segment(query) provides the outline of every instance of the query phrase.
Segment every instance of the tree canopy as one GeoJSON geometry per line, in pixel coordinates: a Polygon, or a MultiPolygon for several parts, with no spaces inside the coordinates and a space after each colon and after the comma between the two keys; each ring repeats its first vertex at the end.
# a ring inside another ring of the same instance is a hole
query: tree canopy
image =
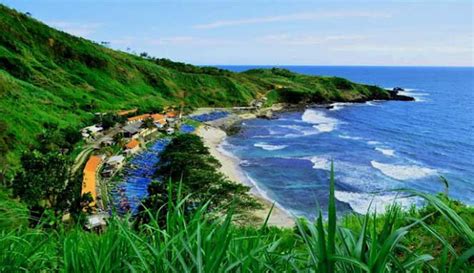
{"type": "MultiPolygon", "coordinates": [[[[159,210],[165,215],[166,209],[165,205],[168,201],[170,193],[173,194],[173,198],[177,198],[179,187],[181,196],[189,196],[186,208],[191,211],[193,207],[197,207],[202,204],[209,202],[209,210],[217,212],[228,208],[233,204],[237,212],[241,212],[248,211],[249,208],[257,208],[261,205],[252,197],[248,193],[249,187],[231,181],[217,170],[220,166],[219,162],[211,156],[207,147],[205,146],[200,137],[192,134],[182,134],[174,138],[162,153],[158,170],[156,174],[157,181],[151,183],[148,189],[148,196],[144,202],[144,206],[150,210],[155,212],[159,210]]],[[[142,220],[148,217],[142,214],[142,220]]]]}

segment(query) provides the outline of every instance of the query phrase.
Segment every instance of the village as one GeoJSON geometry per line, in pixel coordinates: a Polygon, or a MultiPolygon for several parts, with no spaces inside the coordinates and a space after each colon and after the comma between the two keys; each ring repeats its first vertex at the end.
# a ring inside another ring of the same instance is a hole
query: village
{"type": "MultiPolygon", "coordinates": [[[[166,109],[161,113],[153,113],[137,114],[139,109],[121,110],[112,115],[117,118],[108,128],[104,128],[106,122],[101,118],[111,113],[95,113],[102,121],[84,128],[80,132],[87,145],[76,159],[76,167],[82,165],[81,160],[86,162],[83,169],[83,179],[81,193],[84,199],[83,204],[84,210],[89,214],[86,228],[91,229],[104,226],[109,215],[110,203],[109,196],[110,190],[109,185],[114,176],[125,166],[128,160],[146,148],[148,143],[165,136],[171,136],[177,133],[190,133],[194,132],[196,124],[225,117],[230,113],[245,115],[251,113],[254,117],[267,118],[272,118],[272,111],[280,107],[262,108],[268,99],[264,96],[252,101],[249,106],[226,108],[201,108],[202,111],[198,110],[192,115],[183,116],[183,111],[172,108],[166,109]],[[190,122],[195,125],[186,124],[190,122]]],[[[130,206],[124,197],[118,206],[122,208],[130,206]]]]}
{"type": "MultiPolygon", "coordinates": [[[[109,180],[118,172],[122,169],[127,159],[145,148],[147,143],[155,139],[160,135],[172,135],[180,128],[182,119],[181,111],[168,110],[163,113],[159,113],[135,115],[137,109],[118,111],[115,115],[122,117],[123,123],[117,123],[110,128],[106,129],[100,124],[96,124],[83,128],[81,132],[83,138],[89,148],[84,151],[89,151],[90,156],[88,157],[83,170],[83,180],[81,194],[83,196],[87,196],[84,206],[86,211],[90,212],[88,219],[87,228],[93,228],[105,225],[105,220],[108,216],[107,209],[107,186],[109,180]]],[[[104,115],[100,113],[96,115],[104,115]]]]}

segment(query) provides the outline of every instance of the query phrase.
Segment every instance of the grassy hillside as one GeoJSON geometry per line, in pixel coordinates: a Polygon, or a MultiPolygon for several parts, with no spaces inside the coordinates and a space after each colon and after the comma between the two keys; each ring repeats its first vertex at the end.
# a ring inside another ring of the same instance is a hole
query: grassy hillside
{"type": "Polygon", "coordinates": [[[145,110],[157,106],[175,105],[182,104],[189,108],[201,106],[224,106],[247,105],[252,99],[268,93],[273,101],[302,99],[316,101],[336,101],[363,100],[390,97],[387,92],[377,87],[355,84],[341,78],[319,77],[299,75],[282,69],[264,70],[253,70],[242,73],[235,73],[215,68],[202,68],[161,59],[137,56],[109,49],[98,44],[54,29],[26,15],[0,5],[0,89],[0,121],[6,126],[5,135],[12,135],[16,138],[11,149],[15,152],[11,158],[17,158],[18,151],[32,143],[35,135],[41,131],[45,122],[55,123],[62,127],[71,126],[78,128],[89,124],[94,112],[113,111],[138,107],[145,110]]]}
{"type": "MultiPolygon", "coordinates": [[[[328,196],[332,203],[329,208],[327,222],[323,222],[321,212],[314,222],[299,219],[295,228],[287,229],[265,226],[240,226],[233,223],[231,210],[218,219],[209,218],[207,213],[209,202],[199,207],[190,214],[184,205],[185,200],[171,201],[172,197],[168,196],[169,201],[165,211],[166,223],[162,222],[155,211],[149,211],[150,223],[136,228],[132,218],[121,219],[117,217],[110,218],[106,230],[100,233],[84,231],[80,225],[72,226],[61,223],[60,219],[45,215],[41,225],[31,228],[17,221],[16,226],[7,221],[0,222],[0,272],[208,272],[289,272],[362,273],[449,272],[454,273],[473,272],[473,249],[474,235],[471,228],[474,220],[474,210],[444,197],[439,198],[428,195],[420,195],[428,202],[428,206],[420,210],[402,211],[396,206],[389,209],[385,214],[371,215],[349,215],[336,222],[335,198],[333,189],[328,196]]],[[[13,214],[24,220],[27,213],[11,208],[20,206],[2,193],[0,187],[0,197],[4,197],[5,210],[0,209],[0,219],[11,219],[13,214]]],[[[331,184],[334,189],[333,178],[331,184]]]]}

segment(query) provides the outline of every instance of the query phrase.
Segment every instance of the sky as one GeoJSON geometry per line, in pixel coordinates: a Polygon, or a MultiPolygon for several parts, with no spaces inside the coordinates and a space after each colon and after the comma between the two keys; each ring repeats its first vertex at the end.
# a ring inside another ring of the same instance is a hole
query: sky
{"type": "Polygon", "coordinates": [[[474,66],[474,47],[473,0],[455,1],[361,1],[357,0],[345,1],[262,0],[244,1],[220,0],[154,1],[106,0],[44,1],[0,0],[3,4],[23,12],[30,12],[33,17],[51,26],[75,35],[99,42],[104,41],[109,42],[111,48],[137,53],[146,52],[153,56],[200,65],[373,65],[396,66],[474,66]]]}

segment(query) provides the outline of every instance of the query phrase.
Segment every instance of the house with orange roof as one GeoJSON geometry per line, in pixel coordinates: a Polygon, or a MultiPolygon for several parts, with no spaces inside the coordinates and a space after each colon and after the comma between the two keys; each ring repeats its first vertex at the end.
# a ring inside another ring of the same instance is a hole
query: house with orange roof
{"type": "Polygon", "coordinates": [[[138,140],[134,139],[131,139],[125,146],[125,152],[128,154],[133,154],[139,151],[140,147],[140,142],[138,140]]]}
{"type": "Polygon", "coordinates": [[[128,110],[122,110],[117,112],[117,115],[122,116],[124,116],[137,112],[138,109],[136,108],[128,110]]]}
{"type": "Polygon", "coordinates": [[[81,195],[88,193],[90,193],[93,199],[89,206],[93,206],[96,204],[97,194],[97,186],[98,182],[97,178],[98,172],[102,163],[102,156],[93,155],[88,160],[83,171],[83,180],[81,192],[81,195]]]}
{"type": "Polygon", "coordinates": [[[166,116],[162,114],[153,114],[152,113],[151,118],[153,118],[154,124],[155,124],[157,128],[163,128],[166,124],[166,116]]]}
{"type": "Polygon", "coordinates": [[[166,116],[166,118],[175,118],[177,117],[177,113],[174,111],[169,111],[165,114],[166,116]]]}
{"type": "Polygon", "coordinates": [[[145,120],[146,119],[150,117],[152,115],[148,114],[141,114],[143,115],[134,116],[127,119],[127,123],[132,123],[145,120]]]}
{"type": "Polygon", "coordinates": [[[166,119],[166,120],[168,124],[170,127],[174,127],[176,124],[178,120],[178,113],[175,111],[169,111],[165,113],[166,119]]]}

